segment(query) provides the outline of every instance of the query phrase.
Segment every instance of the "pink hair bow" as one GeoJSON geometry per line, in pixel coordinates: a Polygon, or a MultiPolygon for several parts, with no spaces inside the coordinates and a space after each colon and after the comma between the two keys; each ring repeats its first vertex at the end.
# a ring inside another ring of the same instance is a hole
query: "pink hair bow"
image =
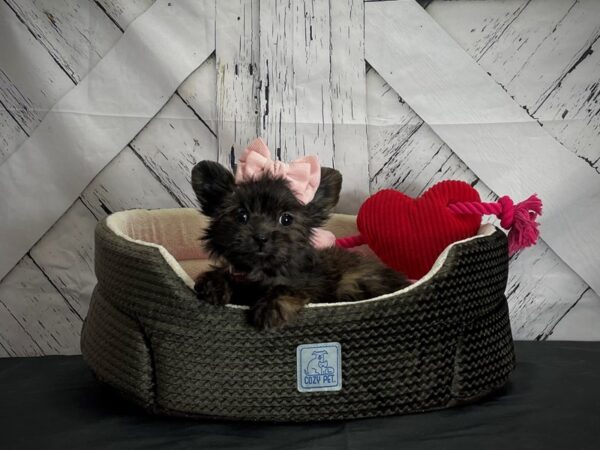
{"type": "Polygon", "coordinates": [[[237,183],[259,178],[266,174],[270,174],[275,177],[283,178],[287,180],[290,188],[296,197],[301,203],[306,204],[312,200],[319,186],[321,173],[317,156],[307,156],[296,160],[288,164],[278,161],[272,160],[270,152],[264,141],[258,137],[246,148],[239,160],[237,167],[235,179],[237,183]]]}
{"type": "MultiPolygon", "coordinates": [[[[261,138],[257,138],[245,149],[238,163],[235,176],[236,183],[257,179],[266,174],[286,179],[292,192],[303,205],[312,201],[319,186],[321,173],[317,156],[307,156],[294,161],[288,164],[272,160],[270,152],[266,144],[261,138]]],[[[329,231],[319,228],[314,228],[311,240],[312,245],[316,248],[327,248],[335,245],[335,236],[329,231]]]]}

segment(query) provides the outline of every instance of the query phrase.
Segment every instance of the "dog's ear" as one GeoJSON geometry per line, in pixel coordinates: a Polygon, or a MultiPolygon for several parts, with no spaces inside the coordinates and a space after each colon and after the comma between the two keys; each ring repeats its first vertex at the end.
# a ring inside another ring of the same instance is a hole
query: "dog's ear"
{"type": "Polygon", "coordinates": [[[314,226],[319,226],[328,218],[330,210],[334,208],[338,202],[342,184],[342,176],[340,172],[334,169],[326,167],[322,167],[320,184],[312,201],[307,206],[309,212],[313,217],[316,222],[314,226]]]}
{"type": "Polygon", "coordinates": [[[340,172],[332,168],[322,167],[321,170],[321,178],[319,186],[311,203],[320,209],[329,210],[333,209],[339,201],[339,197],[342,185],[342,176],[340,172]]]}
{"type": "Polygon", "coordinates": [[[191,177],[193,189],[201,205],[202,212],[209,217],[213,216],[221,204],[226,195],[233,191],[235,184],[233,174],[220,164],[212,161],[202,161],[194,166],[191,177]]]}

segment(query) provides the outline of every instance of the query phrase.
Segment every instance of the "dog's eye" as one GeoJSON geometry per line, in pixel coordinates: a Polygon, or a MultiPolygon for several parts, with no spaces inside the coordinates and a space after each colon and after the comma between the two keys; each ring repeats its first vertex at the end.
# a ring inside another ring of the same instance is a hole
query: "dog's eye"
{"type": "Polygon", "coordinates": [[[242,208],[237,211],[236,220],[241,224],[245,224],[248,222],[249,216],[248,212],[244,209],[242,208]]]}
{"type": "Polygon", "coordinates": [[[283,226],[287,226],[291,225],[293,221],[293,217],[291,214],[287,213],[284,213],[280,216],[279,221],[283,226]]]}

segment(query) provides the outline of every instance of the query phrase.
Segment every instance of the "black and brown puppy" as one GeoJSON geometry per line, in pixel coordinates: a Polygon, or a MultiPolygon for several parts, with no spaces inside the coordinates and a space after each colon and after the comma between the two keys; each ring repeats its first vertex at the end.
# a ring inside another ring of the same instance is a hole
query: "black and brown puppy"
{"type": "Polygon", "coordinates": [[[295,318],[303,306],[310,302],[352,301],[374,297],[400,289],[408,285],[407,278],[378,262],[340,248],[316,249],[310,243],[312,229],[323,225],[339,198],[342,180],[341,174],[334,169],[322,168],[320,185],[312,201],[305,205],[299,202],[283,179],[265,176],[257,180],[236,184],[232,173],[217,162],[204,161],[197,164],[192,171],[192,183],[203,212],[211,221],[202,238],[207,249],[222,262],[200,276],[196,282],[196,290],[199,298],[210,303],[222,305],[229,303],[250,305],[250,319],[253,324],[264,329],[278,328],[295,318]]]}

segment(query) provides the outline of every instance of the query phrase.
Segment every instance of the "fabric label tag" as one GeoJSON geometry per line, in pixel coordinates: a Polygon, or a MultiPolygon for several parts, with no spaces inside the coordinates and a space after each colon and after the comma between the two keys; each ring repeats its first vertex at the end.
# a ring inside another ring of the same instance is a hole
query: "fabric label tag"
{"type": "Polygon", "coordinates": [[[299,392],[339,391],[342,387],[341,368],[341,345],[335,341],[330,343],[301,344],[297,348],[297,388],[299,392]]]}

